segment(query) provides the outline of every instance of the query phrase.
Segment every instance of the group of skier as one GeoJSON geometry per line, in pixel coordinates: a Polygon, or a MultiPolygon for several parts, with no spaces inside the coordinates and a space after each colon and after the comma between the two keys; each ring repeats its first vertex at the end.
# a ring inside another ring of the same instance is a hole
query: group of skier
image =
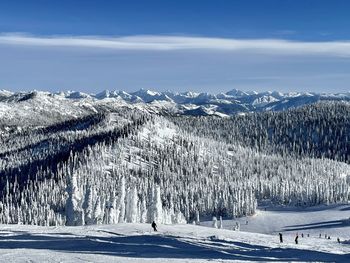
{"type": "MultiPolygon", "coordinates": [[[[279,234],[280,243],[283,243],[283,235],[284,234],[280,233],[279,234]]],[[[298,244],[299,236],[297,232],[295,239],[295,244],[298,244]]],[[[303,233],[302,236],[303,237],[304,237],[303,233]]]]}
{"type": "MultiPolygon", "coordinates": [[[[280,243],[283,243],[283,234],[281,233],[279,233],[279,237],[280,243]]],[[[299,240],[299,235],[297,232],[295,239],[295,244],[298,244],[299,240]]],[[[331,239],[330,236],[325,235],[326,240],[327,239],[331,239]]],[[[339,243],[340,243],[340,239],[338,236],[337,241],[339,243]]],[[[304,235],[304,234],[302,233],[301,235],[303,239],[304,235]]],[[[308,237],[311,235],[307,234],[307,238],[308,237]]],[[[321,237],[321,234],[318,236],[321,237]]]]}
{"type": "MultiPolygon", "coordinates": [[[[151,225],[151,226],[156,233],[157,231],[157,225],[154,220],[151,225]]],[[[279,237],[280,243],[283,243],[283,234],[281,233],[279,233],[279,237]]],[[[295,244],[298,244],[299,240],[299,235],[297,232],[295,239],[295,244]]],[[[331,239],[330,236],[325,235],[325,238],[330,239],[331,239]]],[[[340,242],[340,240],[338,236],[337,241],[339,244],[340,242]]],[[[303,239],[304,235],[304,234],[302,233],[301,235],[303,239]]],[[[311,235],[307,234],[307,238],[308,237],[311,235]]],[[[248,224],[248,221],[246,221],[246,224],[248,224]]],[[[321,233],[320,236],[318,237],[321,237],[321,233]]]]}

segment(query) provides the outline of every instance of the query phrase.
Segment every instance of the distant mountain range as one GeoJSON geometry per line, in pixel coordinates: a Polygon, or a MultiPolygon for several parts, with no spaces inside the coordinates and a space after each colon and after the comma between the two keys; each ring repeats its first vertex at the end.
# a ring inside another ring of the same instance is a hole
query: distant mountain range
{"type": "Polygon", "coordinates": [[[123,91],[112,91],[106,90],[96,94],[90,94],[72,91],[54,93],[33,91],[29,92],[16,93],[8,91],[0,91],[0,102],[19,102],[31,99],[38,95],[53,98],[79,101],[82,103],[87,102],[91,105],[98,103],[100,106],[104,101],[109,103],[114,102],[124,105],[132,105],[140,107],[145,104],[147,110],[160,110],[173,113],[188,115],[198,115],[202,116],[209,115],[228,116],[247,112],[268,111],[279,111],[297,107],[324,100],[350,101],[350,92],[342,93],[325,93],[293,92],[283,93],[275,91],[257,92],[253,91],[247,92],[235,89],[229,91],[225,93],[214,94],[204,93],[198,93],[189,91],[181,93],[169,91],[161,92],[143,89],[130,93],[123,91]]]}

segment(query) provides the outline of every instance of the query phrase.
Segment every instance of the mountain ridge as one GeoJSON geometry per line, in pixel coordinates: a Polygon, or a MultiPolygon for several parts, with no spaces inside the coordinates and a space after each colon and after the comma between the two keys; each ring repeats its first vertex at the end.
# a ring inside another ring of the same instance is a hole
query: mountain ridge
{"type": "Polygon", "coordinates": [[[120,90],[105,90],[96,94],[76,91],[55,92],[55,93],[40,91],[14,92],[3,90],[0,91],[0,103],[23,102],[27,100],[38,98],[39,95],[43,100],[50,99],[65,100],[70,100],[74,103],[80,102],[82,103],[87,102],[92,105],[117,102],[123,104],[141,107],[144,103],[146,108],[151,107],[153,111],[158,110],[185,115],[194,115],[198,116],[215,115],[223,117],[238,114],[250,112],[271,111],[279,111],[294,108],[313,103],[326,100],[335,101],[350,101],[350,92],[338,93],[291,92],[284,93],[276,91],[254,92],[247,92],[236,89],[233,89],[225,93],[212,94],[204,92],[200,93],[190,91],[180,92],[167,91],[163,92],[146,89],[141,89],[134,92],[128,92],[120,90]]]}

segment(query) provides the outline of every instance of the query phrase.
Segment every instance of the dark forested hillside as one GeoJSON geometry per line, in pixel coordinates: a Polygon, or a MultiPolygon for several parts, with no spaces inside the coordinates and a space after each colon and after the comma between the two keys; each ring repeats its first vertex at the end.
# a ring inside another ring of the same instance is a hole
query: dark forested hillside
{"type": "Polygon", "coordinates": [[[321,158],[328,158],[345,162],[350,163],[350,103],[344,102],[322,102],[315,104],[308,105],[300,108],[277,112],[272,111],[260,113],[254,113],[234,116],[230,118],[206,117],[174,117],[172,119],[177,125],[200,136],[210,137],[216,140],[221,140],[233,144],[239,144],[262,151],[273,152],[283,154],[296,154],[301,156],[305,156],[321,158]]]}

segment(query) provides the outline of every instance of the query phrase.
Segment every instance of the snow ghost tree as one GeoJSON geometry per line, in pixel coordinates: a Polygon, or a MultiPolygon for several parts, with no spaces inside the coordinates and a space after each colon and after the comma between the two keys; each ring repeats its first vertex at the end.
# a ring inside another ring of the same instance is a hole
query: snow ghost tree
{"type": "Polygon", "coordinates": [[[195,221],[196,225],[200,225],[200,219],[199,212],[200,211],[196,210],[196,223],[195,221]]]}
{"type": "Polygon", "coordinates": [[[68,196],[66,203],[66,225],[73,226],[75,226],[84,225],[84,213],[82,207],[82,195],[80,190],[78,186],[77,177],[78,176],[74,173],[73,173],[68,184],[67,190],[68,196]]]}
{"type": "Polygon", "coordinates": [[[102,209],[101,206],[101,202],[100,197],[98,197],[96,203],[95,202],[94,213],[93,217],[94,219],[94,224],[102,224],[103,220],[103,218],[104,214],[102,209]]]}
{"type": "Polygon", "coordinates": [[[113,190],[112,197],[111,195],[110,200],[107,205],[107,213],[108,213],[107,217],[108,224],[114,224],[118,223],[118,221],[116,213],[117,209],[116,208],[117,203],[115,195],[115,193],[113,190]]]}
{"type": "Polygon", "coordinates": [[[95,192],[94,188],[89,184],[89,185],[86,192],[85,199],[83,204],[83,208],[85,212],[85,224],[90,225],[94,224],[94,201],[96,193],[95,192]]]}
{"type": "Polygon", "coordinates": [[[119,184],[118,196],[117,209],[116,214],[116,218],[117,218],[119,223],[123,223],[125,220],[125,195],[126,197],[125,188],[125,178],[123,177],[121,177],[119,184]]]}
{"type": "Polygon", "coordinates": [[[147,221],[147,216],[148,212],[146,203],[146,199],[145,196],[143,196],[141,201],[140,208],[140,223],[146,223],[147,221]]]}
{"type": "Polygon", "coordinates": [[[220,216],[219,227],[221,230],[223,227],[223,223],[222,216],[220,216]]]}
{"type": "Polygon", "coordinates": [[[154,187],[154,192],[153,199],[154,197],[152,211],[152,216],[151,220],[156,222],[157,223],[163,223],[163,210],[161,196],[161,192],[159,184],[154,187]]]}
{"type": "Polygon", "coordinates": [[[212,227],[214,228],[218,228],[217,223],[217,218],[214,216],[212,220],[212,227]]]}
{"type": "Polygon", "coordinates": [[[134,186],[127,192],[129,193],[127,197],[127,205],[126,216],[127,222],[134,223],[138,222],[139,221],[138,214],[138,197],[137,190],[136,186],[134,186]]]}

